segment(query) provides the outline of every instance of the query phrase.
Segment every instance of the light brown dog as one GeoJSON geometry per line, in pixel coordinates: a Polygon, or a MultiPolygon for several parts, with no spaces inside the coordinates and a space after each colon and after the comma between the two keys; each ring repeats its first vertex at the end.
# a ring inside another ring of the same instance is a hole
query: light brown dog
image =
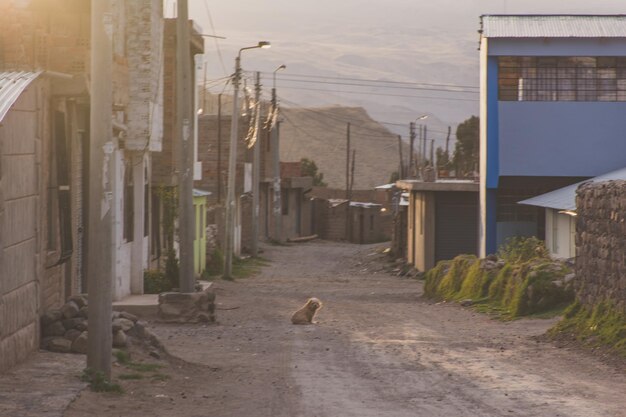
{"type": "Polygon", "coordinates": [[[316,313],[322,306],[322,304],[320,300],[316,298],[311,298],[307,300],[307,301],[303,307],[302,307],[293,314],[291,320],[293,324],[312,324],[313,317],[316,313]]]}

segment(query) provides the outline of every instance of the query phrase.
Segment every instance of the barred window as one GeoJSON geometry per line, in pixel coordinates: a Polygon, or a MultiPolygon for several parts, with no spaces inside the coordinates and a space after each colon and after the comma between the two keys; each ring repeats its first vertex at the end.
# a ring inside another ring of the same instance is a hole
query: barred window
{"type": "Polygon", "coordinates": [[[499,100],[504,101],[626,101],[626,57],[500,57],[498,62],[499,68],[499,100]]]}

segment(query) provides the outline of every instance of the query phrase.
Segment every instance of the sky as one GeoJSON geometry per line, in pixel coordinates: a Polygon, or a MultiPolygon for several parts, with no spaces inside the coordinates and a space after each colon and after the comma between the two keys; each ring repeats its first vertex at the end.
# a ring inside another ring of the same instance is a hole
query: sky
{"type": "MultiPolygon", "coordinates": [[[[373,118],[400,134],[408,133],[408,123],[424,114],[430,115],[423,123],[432,124],[442,132],[447,124],[453,126],[473,115],[478,115],[478,34],[480,14],[518,14],[599,14],[626,13],[626,0],[318,0],[314,1],[282,0],[189,0],[189,16],[202,27],[203,33],[227,37],[223,39],[206,38],[205,51],[208,83],[214,93],[229,92],[222,79],[233,72],[236,54],[240,48],[251,46],[262,40],[271,41],[271,49],[243,51],[242,66],[252,80],[253,71],[262,71],[264,96],[268,97],[273,83],[271,74],[281,63],[288,67],[276,74],[276,91],[283,106],[322,106],[339,105],[364,107],[373,118]]],[[[176,0],[165,0],[166,16],[172,16],[176,0]]]]}

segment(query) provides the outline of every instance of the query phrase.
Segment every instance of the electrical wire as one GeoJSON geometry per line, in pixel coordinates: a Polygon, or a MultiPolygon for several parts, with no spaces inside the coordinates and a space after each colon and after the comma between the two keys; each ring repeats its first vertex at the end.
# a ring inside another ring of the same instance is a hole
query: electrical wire
{"type": "Polygon", "coordinates": [[[375,96],[397,97],[410,98],[414,98],[432,100],[464,101],[476,102],[480,99],[463,98],[441,97],[410,95],[393,94],[383,93],[365,92],[355,91],[318,89],[313,88],[297,87],[288,87],[282,86],[281,89],[289,89],[311,91],[317,91],[330,93],[343,94],[357,94],[375,96]]]}
{"type": "MultiPolygon", "coordinates": [[[[479,90],[480,87],[474,86],[451,84],[444,84],[420,82],[411,82],[391,81],[368,79],[342,77],[322,76],[303,74],[281,73],[280,78],[286,81],[291,81],[287,78],[313,78],[333,80],[352,81],[388,84],[398,84],[420,86],[457,88],[479,90]]],[[[262,75],[272,76],[272,73],[262,72],[262,75]]]]}
{"type": "Polygon", "coordinates": [[[217,54],[223,71],[226,76],[228,73],[225,66],[220,47],[219,48],[218,38],[216,37],[216,33],[211,13],[208,4],[208,0],[204,0],[202,3],[204,4],[211,28],[214,42],[216,47],[217,54]]]}
{"type": "Polygon", "coordinates": [[[415,87],[395,85],[389,85],[385,86],[381,85],[373,85],[361,83],[330,81],[302,80],[298,80],[284,79],[283,81],[287,82],[304,83],[311,83],[327,85],[332,85],[351,86],[372,88],[395,89],[409,90],[424,91],[433,91],[451,93],[474,94],[478,94],[480,91],[474,91],[446,89],[442,88],[426,87],[415,87]]]}

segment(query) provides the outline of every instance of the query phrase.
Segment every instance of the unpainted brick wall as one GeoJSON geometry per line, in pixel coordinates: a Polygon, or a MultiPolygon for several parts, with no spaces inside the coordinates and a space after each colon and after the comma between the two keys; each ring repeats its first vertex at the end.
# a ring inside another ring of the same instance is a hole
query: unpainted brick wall
{"type": "Polygon", "coordinates": [[[576,284],[577,298],[585,305],[589,307],[605,302],[609,302],[626,314],[626,181],[611,181],[607,182],[582,184],[577,191],[576,204],[577,208],[576,229],[576,284]]]}

